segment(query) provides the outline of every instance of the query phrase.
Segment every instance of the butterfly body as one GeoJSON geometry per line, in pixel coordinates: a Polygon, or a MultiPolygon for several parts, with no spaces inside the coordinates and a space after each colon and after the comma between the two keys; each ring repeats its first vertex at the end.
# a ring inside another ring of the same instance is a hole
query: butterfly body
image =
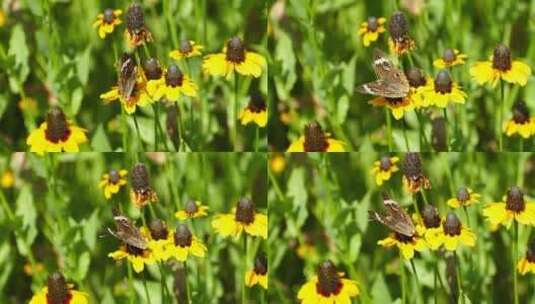
{"type": "Polygon", "coordinates": [[[118,69],[118,84],[119,92],[121,96],[124,100],[129,100],[135,94],[135,90],[137,79],[137,65],[134,57],[130,54],[125,53],[122,57],[118,69]]]}
{"type": "Polygon", "coordinates": [[[395,67],[393,63],[388,59],[384,52],[378,49],[374,49],[373,58],[373,68],[378,78],[376,81],[370,82],[357,87],[357,91],[361,93],[391,98],[402,98],[407,96],[410,88],[409,83],[403,71],[395,67]]]}
{"type": "Polygon", "coordinates": [[[412,237],[416,234],[416,230],[414,225],[410,217],[402,207],[398,203],[393,200],[389,199],[384,199],[383,203],[386,209],[385,215],[374,211],[370,211],[370,218],[379,222],[386,226],[393,231],[408,237],[412,237]]]}
{"type": "Polygon", "coordinates": [[[119,214],[114,214],[114,219],[116,227],[116,231],[112,231],[112,230],[108,228],[108,231],[114,236],[122,241],[128,245],[135,247],[139,249],[147,249],[147,242],[145,238],[141,234],[138,228],[134,225],[130,219],[123,215],[119,214]]]}

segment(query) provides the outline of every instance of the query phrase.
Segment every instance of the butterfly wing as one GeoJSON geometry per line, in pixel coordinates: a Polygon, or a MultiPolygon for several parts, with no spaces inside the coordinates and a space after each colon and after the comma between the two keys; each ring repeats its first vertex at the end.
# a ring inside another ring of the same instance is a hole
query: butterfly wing
{"type": "Polygon", "coordinates": [[[391,230],[409,237],[413,236],[415,233],[415,228],[413,223],[410,217],[403,209],[399,204],[392,200],[388,199],[383,201],[386,208],[385,216],[374,211],[370,211],[370,218],[379,222],[386,226],[391,230]]]}
{"type": "Polygon", "coordinates": [[[115,215],[114,219],[116,227],[116,231],[114,233],[110,228],[109,230],[111,234],[127,244],[135,247],[141,249],[147,249],[147,242],[140,232],[138,228],[134,226],[132,222],[125,216],[121,215],[115,215]]]}
{"type": "Polygon", "coordinates": [[[124,54],[121,60],[118,72],[119,76],[119,81],[118,87],[119,85],[119,91],[123,99],[128,100],[132,97],[135,87],[136,83],[137,71],[137,66],[135,62],[135,58],[131,55],[128,54],[124,54]]]}

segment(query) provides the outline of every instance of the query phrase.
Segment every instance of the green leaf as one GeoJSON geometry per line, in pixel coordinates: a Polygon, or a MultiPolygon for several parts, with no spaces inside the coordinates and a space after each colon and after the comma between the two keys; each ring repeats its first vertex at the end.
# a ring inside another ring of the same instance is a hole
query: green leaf
{"type": "Polygon", "coordinates": [[[301,205],[305,205],[307,201],[308,197],[307,188],[305,184],[305,172],[303,168],[295,168],[292,172],[290,177],[288,181],[288,191],[287,196],[293,198],[293,203],[294,207],[301,205]]]}
{"type": "Polygon", "coordinates": [[[21,217],[22,221],[22,227],[17,228],[17,244],[19,252],[23,255],[27,255],[29,248],[37,235],[36,223],[37,213],[34,204],[34,200],[32,192],[28,185],[24,185],[21,190],[16,202],[16,210],[15,214],[21,217]]]}
{"type": "Polygon", "coordinates": [[[21,86],[26,79],[29,73],[29,67],[28,62],[29,52],[28,48],[26,44],[26,39],[23,27],[21,24],[17,24],[12,30],[12,33],[10,38],[9,45],[8,55],[13,55],[15,59],[14,71],[12,71],[9,78],[11,90],[16,93],[20,92],[21,86]]]}
{"type": "Polygon", "coordinates": [[[354,55],[350,61],[343,69],[343,85],[347,93],[352,94],[354,90],[355,84],[355,71],[356,67],[357,55],[354,55]]]}
{"type": "Polygon", "coordinates": [[[343,123],[345,121],[349,107],[349,99],[347,95],[344,95],[338,100],[337,105],[337,118],[339,123],[343,123]]]}
{"type": "Polygon", "coordinates": [[[74,116],[77,114],[81,106],[84,95],[83,96],[83,91],[82,87],[77,87],[72,93],[72,95],[70,101],[70,110],[69,115],[74,116]]]}
{"type": "Polygon", "coordinates": [[[349,258],[351,262],[352,262],[356,261],[359,255],[361,247],[362,242],[360,233],[355,233],[351,238],[349,248],[349,258]]]}
{"type": "Polygon", "coordinates": [[[391,296],[390,294],[382,273],[379,272],[376,279],[373,284],[371,292],[371,294],[373,298],[373,302],[376,303],[391,303],[392,301],[391,296]]]}
{"type": "Polygon", "coordinates": [[[100,223],[99,218],[99,209],[95,209],[91,215],[89,219],[85,220],[85,222],[82,226],[83,228],[83,235],[85,242],[89,248],[90,250],[94,250],[96,244],[97,234],[100,227],[99,228],[100,223]]]}
{"type": "Polygon", "coordinates": [[[96,151],[111,151],[112,149],[106,134],[102,125],[100,123],[92,139],[91,144],[92,149],[96,151]]]}
{"type": "Polygon", "coordinates": [[[85,86],[88,80],[91,64],[91,48],[88,47],[80,56],[79,54],[76,64],[76,66],[78,77],[81,83],[85,86]]]}

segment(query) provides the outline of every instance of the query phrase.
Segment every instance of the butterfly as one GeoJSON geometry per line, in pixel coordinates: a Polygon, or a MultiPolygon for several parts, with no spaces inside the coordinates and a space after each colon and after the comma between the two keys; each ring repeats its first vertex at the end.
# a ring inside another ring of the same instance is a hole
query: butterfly
{"type": "Polygon", "coordinates": [[[372,211],[369,212],[370,218],[379,222],[383,224],[392,230],[405,236],[410,237],[414,236],[416,233],[415,227],[410,217],[402,207],[395,201],[387,197],[383,197],[383,203],[386,209],[386,214],[379,214],[378,212],[372,211]]]}
{"type": "Polygon", "coordinates": [[[401,98],[406,97],[409,92],[409,83],[403,71],[395,67],[391,61],[386,56],[384,52],[376,48],[373,52],[373,68],[378,78],[378,80],[361,85],[356,90],[361,93],[375,95],[390,98],[401,98]]]}
{"type": "Polygon", "coordinates": [[[114,219],[116,227],[116,231],[112,231],[109,227],[108,231],[114,236],[122,241],[128,245],[141,249],[147,249],[147,242],[145,238],[141,234],[139,230],[132,222],[129,218],[121,214],[114,210],[114,219]]]}
{"type": "Polygon", "coordinates": [[[118,71],[118,86],[120,95],[123,99],[128,101],[134,95],[136,86],[137,78],[137,66],[135,58],[132,54],[123,53],[119,64],[118,71]]]}

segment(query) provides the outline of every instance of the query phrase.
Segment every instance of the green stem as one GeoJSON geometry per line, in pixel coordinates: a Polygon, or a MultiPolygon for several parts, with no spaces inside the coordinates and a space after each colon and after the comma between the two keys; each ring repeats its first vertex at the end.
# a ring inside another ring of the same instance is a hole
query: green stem
{"type": "Polygon", "coordinates": [[[387,125],[387,136],[388,152],[392,152],[392,129],[391,116],[388,108],[386,106],[385,108],[385,113],[387,125]]]}
{"type": "Polygon", "coordinates": [[[401,281],[402,299],[402,304],[405,304],[406,302],[406,289],[405,278],[404,259],[400,251],[400,263],[401,281]]]}
{"type": "Polygon", "coordinates": [[[420,192],[422,197],[425,204],[428,205],[429,203],[426,195],[423,189],[420,189],[420,192]]]}
{"type": "Polygon", "coordinates": [[[454,251],[454,253],[456,264],[457,281],[458,295],[462,299],[462,303],[465,304],[465,300],[464,293],[462,287],[462,278],[460,268],[460,262],[456,251],[454,251]]]}
{"type": "Polygon", "coordinates": [[[268,169],[268,173],[270,181],[281,203],[285,201],[285,197],[280,187],[276,178],[273,174],[272,170],[270,169],[268,169]]]}
{"type": "Polygon", "coordinates": [[[499,142],[498,150],[501,152],[503,151],[503,133],[502,135],[503,116],[504,98],[505,94],[504,93],[504,88],[505,84],[503,80],[500,80],[501,92],[501,96],[500,103],[497,110],[498,110],[498,121],[497,130],[499,142]]]}
{"type": "Polygon", "coordinates": [[[127,269],[129,285],[131,292],[127,293],[129,294],[129,301],[131,304],[134,303],[135,290],[133,284],[132,271],[132,267],[130,263],[128,261],[127,264],[127,269]]]}
{"type": "Polygon", "coordinates": [[[147,298],[147,302],[150,304],[151,304],[150,296],[149,293],[146,280],[146,274],[144,274],[143,277],[143,282],[145,294],[147,298]]]}
{"type": "Polygon", "coordinates": [[[259,126],[256,126],[255,129],[255,134],[254,147],[254,151],[257,152],[258,152],[259,136],[259,126]]]}
{"type": "Polygon", "coordinates": [[[122,148],[123,152],[126,152],[127,146],[127,134],[128,132],[127,117],[124,109],[121,105],[121,114],[122,132],[121,137],[122,135],[122,148]]]}
{"type": "Polygon", "coordinates": [[[232,139],[234,147],[234,151],[238,151],[237,127],[238,115],[238,80],[239,82],[238,76],[236,71],[234,74],[234,105],[233,103],[234,112],[232,118],[232,139]]]}
{"type": "Polygon", "coordinates": [[[410,152],[410,149],[407,134],[407,124],[404,117],[402,118],[403,122],[403,133],[406,149],[407,152],[410,152]]]}
{"type": "Polygon", "coordinates": [[[466,218],[468,227],[471,227],[470,222],[469,215],[467,209],[466,205],[465,207],[464,205],[463,208],[466,218]]]}
{"type": "Polygon", "coordinates": [[[166,303],[167,297],[166,293],[167,287],[165,281],[165,279],[162,267],[162,263],[160,262],[158,262],[158,266],[160,273],[161,281],[160,279],[161,287],[161,293],[162,303],[166,303]]]}
{"type": "Polygon", "coordinates": [[[159,142],[158,133],[159,116],[159,112],[157,107],[156,104],[153,104],[154,118],[154,151],[158,151],[158,140],[159,142]]]}
{"type": "Polygon", "coordinates": [[[446,132],[446,151],[450,152],[450,143],[449,138],[448,125],[449,127],[448,120],[447,110],[445,107],[443,110],[444,120],[445,118],[446,132]]]}
{"type": "Polygon", "coordinates": [[[134,114],[132,114],[134,122],[137,135],[139,143],[140,143],[143,153],[146,149],[140,134],[139,125],[137,120],[137,116],[134,112],[134,114]]]}
{"type": "Polygon", "coordinates": [[[247,304],[247,298],[246,291],[247,287],[245,283],[245,277],[247,272],[248,258],[247,237],[244,233],[243,251],[244,255],[243,270],[241,278],[242,289],[241,298],[241,303],[243,304],[247,304]]]}
{"type": "Polygon", "coordinates": [[[187,299],[186,298],[186,303],[192,303],[191,294],[190,287],[189,289],[188,277],[188,273],[186,261],[183,262],[184,272],[184,276],[186,293],[187,299]]]}
{"type": "Polygon", "coordinates": [[[410,260],[410,261],[413,273],[414,273],[414,277],[417,289],[417,293],[418,299],[419,302],[423,302],[423,300],[421,292],[421,287],[418,276],[413,259],[410,260]]]}
{"type": "Polygon", "coordinates": [[[519,304],[518,289],[517,274],[516,265],[518,258],[518,223],[515,219],[514,223],[513,230],[514,237],[513,241],[513,245],[512,267],[511,269],[513,273],[513,277],[514,297],[514,304],[519,304]]]}

